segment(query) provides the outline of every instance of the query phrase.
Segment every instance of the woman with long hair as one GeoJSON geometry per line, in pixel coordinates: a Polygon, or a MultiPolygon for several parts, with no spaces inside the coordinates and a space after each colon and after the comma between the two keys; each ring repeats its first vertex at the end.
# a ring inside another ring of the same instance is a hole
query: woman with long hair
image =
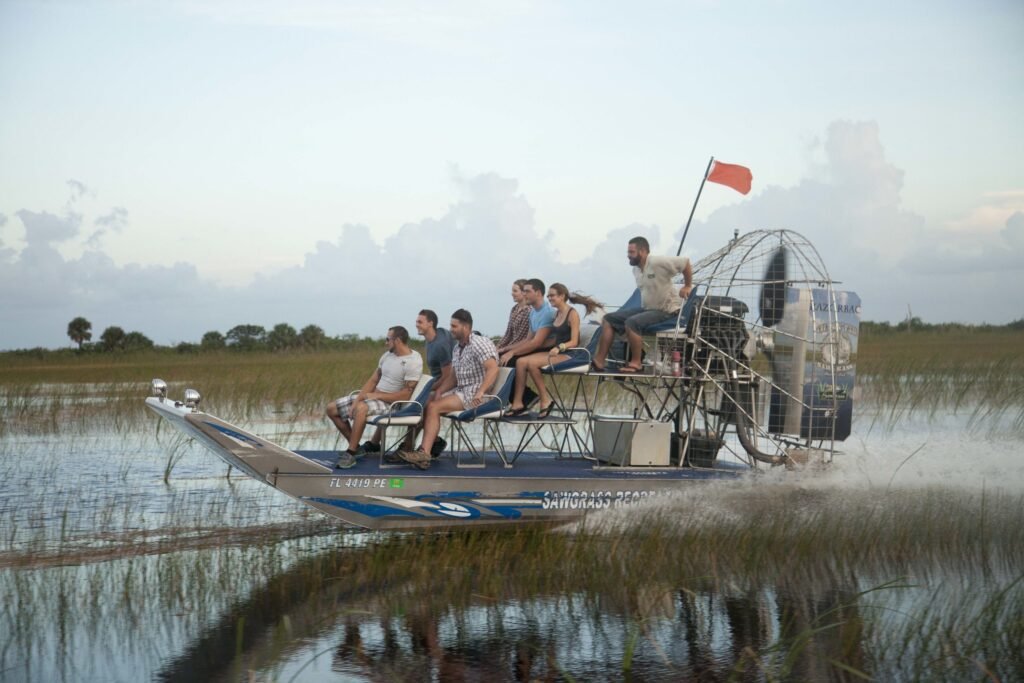
{"type": "Polygon", "coordinates": [[[525,298],[522,290],[528,279],[517,279],[512,283],[511,295],[515,303],[510,312],[506,332],[497,345],[499,357],[510,347],[526,338],[530,334],[529,315],[530,307],[525,298]]]}
{"type": "Polygon", "coordinates": [[[541,371],[543,367],[566,360],[571,357],[566,351],[580,346],[580,330],[581,318],[574,305],[583,305],[588,315],[599,309],[604,308],[602,304],[590,297],[577,292],[570,293],[566,286],[560,283],[554,283],[548,289],[547,298],[556,312],[553,328],[551,334],[554,344],[551,348],[518,358],[516,362],[515,387],[512,401],[507,416],[515,416],[527,413],[523,401],[527,376],[531,377],[538,393],[540,410],[536,416],[546,419],[551,413],[553,403],[547,391],[541,371]]]}

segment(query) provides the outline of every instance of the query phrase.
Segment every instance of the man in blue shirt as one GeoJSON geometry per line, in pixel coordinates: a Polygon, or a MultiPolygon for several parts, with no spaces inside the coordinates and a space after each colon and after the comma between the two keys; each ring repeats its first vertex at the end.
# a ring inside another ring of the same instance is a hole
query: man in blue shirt
{"type": "Polygon", "coordinates": [[[523,296],[531,307],[530,314],[530,333],[526,339],[510,347],[500,358],[500,365],[514,366],[516,358],[550,348],[553,344],[553,338],[550,337],[556,313],[554,309],[547,301],[545,297],[546,287],[541,280],[535,278],[527,281],[522,288],[523,296]]]}

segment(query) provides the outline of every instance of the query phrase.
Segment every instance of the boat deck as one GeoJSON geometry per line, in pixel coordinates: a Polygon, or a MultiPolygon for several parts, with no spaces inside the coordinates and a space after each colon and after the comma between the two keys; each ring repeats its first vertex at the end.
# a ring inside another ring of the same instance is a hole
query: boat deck
{"type": "Polygon", "coordinates": [[[459,466],[455,456],[447,454],[435,459],[428,470],[420,470],[411,466],[386,464],[381,468],[379,454],[362,455],[354,467],[343,469],[334,468],[338,457],[338,451],[311,451],[299,450],[297,454],[334,470],[333,475],[371,477],[519,478],[528,479],[607,479],[612,480],[653,478],[662,479],[710,479],[733,478],[751,470],[741,463],[719,462],[712,468],[672,467],[624,467],[608,465],[595,466],[595,461],[579,457],[559,457],[556,453],[545,451],[525,451],[512,467],[506,467],[496,452],[483,452],[483,466],[459,466]]]}

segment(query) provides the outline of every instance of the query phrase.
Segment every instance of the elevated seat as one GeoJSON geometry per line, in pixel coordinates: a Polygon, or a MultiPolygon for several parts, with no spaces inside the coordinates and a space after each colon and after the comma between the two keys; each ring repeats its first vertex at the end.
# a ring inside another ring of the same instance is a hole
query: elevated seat
{"type": "MultiPolygon", "coordinates": [[[[542,368],[542,372],[546,374],[584,374],[589,372],[591,361],[597,349],[601,335],[600,326],[594,333],[586,346],[571,348],[566,351],[570,358],[542,368]]],[[[696,295],[696,290],[699,285],[695,285],[694,289],[675,318],[671,317],[642,329],[642,334],[646,336],[677,329],[686,330],[693,312],[705,297],[696,295]]],[[[627,300],[619,309],[640,308],[641,297],[639,288],[635,290],[627,300]]]]}
{"type": "Polygon", "coordinates": [[[508,367],[500,367],[497,377],[489,392],[484,395],[485,400],[477,407],[447,413],[443,416],[450,420],[454,430],[458,445],[455,449],[458,455],[457,466],[462,467],[472,466],[483,467],[484,461],[481,450],[486,450],[489,440],[493,449],[505,460],[504,449],[496,425],[508,408],[514,383],[515,369],[508,367]],[[465,430],[466,425],[477,420],[483,420],[483,443],[480,450],[475,447],[465,430]],[[471,464],[463,462],[462,456],[465,451],[472,455],[475,462],[471,464]]]}
{"type": "Polygon", "coordinates": [[[383,461],[383,456],[393,447],[399,444],[408,434],[422,423],[426,404],[435,381],[430,374],[422,374],[414,389],[410,400],[402,401],[397,401],[391,404],[391,410],[387,413],[371,417],[367,421],[368,425],[380,427],[382,431],[381,467],[387,467],[383,461]],[[402,438],[389,446],[387,439],[387,429],[392,426],[405,427],[402,438]]]}

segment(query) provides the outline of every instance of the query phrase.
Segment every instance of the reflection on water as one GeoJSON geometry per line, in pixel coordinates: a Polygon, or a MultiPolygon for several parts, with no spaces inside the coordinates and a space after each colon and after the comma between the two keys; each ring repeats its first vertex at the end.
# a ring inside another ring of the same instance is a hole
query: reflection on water
{"type": "Polygon", "coordinates": [[[763,680],[766,668],[795,680],[848,680],[848,668],[866,670],[858,591],[852,586],[817,587],[778,585],[738,592],[706,581],[695,581],[691,587],[674,587],[653,577],[636,577],[637,589],[622,596],[573,591],[558,595],[539,595],[513,576],[508,578],[505,596],[471,595],[441,604],[426,597],[414,604],[394,605],[388,594],[392,586],[339,580],[323,582],[321,576],[345,562],[329,556],[306,561],[273,579],[200,635],[187,649],[158,672],[161,681],[237,680],[242,672],[254,672],[256,680],[427,680],[454,681],[611,680],[623,677],[639,680],[763,680]]]}
{"type": "MultiPolygon", "coordinates": [[[[600,514],[579,527],[557,532],[461,535],[373,534],[344,529],[263,485],[228,474],[221,462],[171,433],[76,429],[73,434],[3,434],[0,443],[0,681],[148,680],[314,681],[325,680],[859,680],[861,674],[880,680],[1024,680],[1020,642],[1024,642],[1024,442],[1011,419],[980,434],[966,430],[968,415],[905,416],[900,431],[861,430],[829,472],[811,475],[775,471],[757,481],[698,486],[650,505],[600,514]]],[[[329,447],[332,431],[270,422],[255,428],[294,447],[329,447]]]]}

